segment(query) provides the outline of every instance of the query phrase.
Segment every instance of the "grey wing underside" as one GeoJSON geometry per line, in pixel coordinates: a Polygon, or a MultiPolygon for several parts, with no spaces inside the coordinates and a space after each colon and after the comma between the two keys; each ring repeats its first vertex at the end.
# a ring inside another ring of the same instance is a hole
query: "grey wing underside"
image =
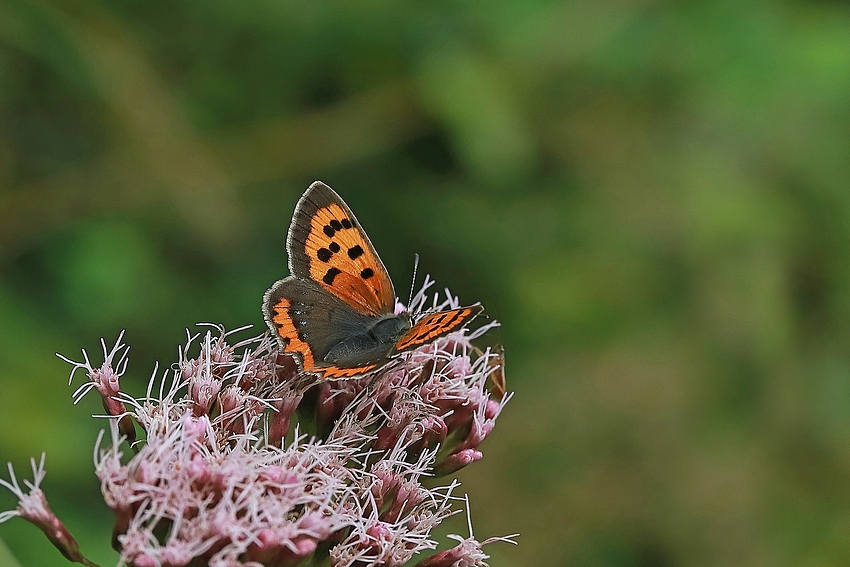
{"type": "Polygon", "coordinates": [[[277,282],[267,292],[264,303],[264,313],[271,313],[280,298],[285,298],[290,302],[289,313],[300,338],[310,346],[316,366],[355,367],[384,360],[394,345],[379,343],[372,338],[369,332],[377,318],[361,314],[344,302],[312,282],[298,277],[291,276],[277,282]]]}

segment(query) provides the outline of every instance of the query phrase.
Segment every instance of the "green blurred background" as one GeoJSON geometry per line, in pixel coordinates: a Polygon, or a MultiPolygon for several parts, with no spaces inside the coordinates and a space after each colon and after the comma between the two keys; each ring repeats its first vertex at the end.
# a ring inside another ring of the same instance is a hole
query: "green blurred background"
{"type": "MultiPolygon", "coordinates": [[[[12,461],[24,476],[28,457],[47,451],[46,492],[89,556],[106,566],[116,563],[108,544],[112,517],[101,501],[90,463],[100,405],[93,396],[72,407],[66,366],[53,353],[73,356],[124,330],[133,351],[125,390],[139,394],[155,360],[170,365],[188,326],[201,320],[262,327],[259,300],[270,283],[286,274],[285,234],[296,199],[311,181],[320,178],[342,193],[367,229],[403,296],[407,295],[414,252],[422,256],[421,268],[468,302],[481,301],[504,326],[490,338],[507,346],[509,388],[517,392],[484,447],[485,459],[460,472],[478,538],[520,532],[519,546],[491,545],[492,566],[616,567],[849,565],[850,554],[850,7],[840,1],[726,2],[471,0],[327,2],[200,0],[42,1],[0,0],[0,462],[12,461]]],[[[66,565],[35,528],[15,519],[0,528],[0,535],[24,567],[66,565]]],[[[13,507],[11,495],[1,493],[0,509],[13,507]]],[[[466,535],[464,520],[446,527],[466,535]]]]}

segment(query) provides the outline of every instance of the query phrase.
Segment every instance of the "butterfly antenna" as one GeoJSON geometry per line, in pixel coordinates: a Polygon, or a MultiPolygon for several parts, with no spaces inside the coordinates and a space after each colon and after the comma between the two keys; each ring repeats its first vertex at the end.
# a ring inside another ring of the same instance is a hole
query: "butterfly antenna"
{"type": "Polygon", "coordinates": [[[414,256],[414,263],[413,276],[411,285],[410,289],[409,300],[407,305],[407,309],[411,309],[412,298],[414,293],[415,284],[419,261],[419,256],[417,252],[414,256]]]}

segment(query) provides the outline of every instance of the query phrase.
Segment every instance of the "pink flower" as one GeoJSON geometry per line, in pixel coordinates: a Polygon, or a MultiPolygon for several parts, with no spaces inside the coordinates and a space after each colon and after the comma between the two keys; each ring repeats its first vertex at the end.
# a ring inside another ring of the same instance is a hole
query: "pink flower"
{"type": "Polygon", "coordinates": [[[0,523],[4,522],[13,517],[18,516],[37,526],[47,536],[50,541],[69,561],[76,562],[96,567],[82,555],[75,540],[67,529],[51,510],[45,496],[40,487],[45,475],[44,466],[45,457],[43,453],[38,465],[33,458],[31,464],[33,475],[33,481],[24,481],[24,485],[28,488],[28,492],[24,492],[18,482],[11,465],[8,466],[10,481],[0,480],[0,485],[11,491],[18,499],[19,503],[16,510],[0,513],[0,523]]]}
{"type": "MultiPolygon", "coordinates": [[[[437,545],[431,530],[455,512],[457,481],[432,489],[421,483],[424,477],[450,473],[483,457],[479,446],[490,433],[510,394],[493,397],[485,386],[499,354],[474,347],[471,342],[496,324],[491,323],[473,332],[461,331],[399,358],[376,375],[365,379],[321,383],[309,375],[299,375],[292,359],[279,353],[275,339],[267,334],[233,343],[234,332],[212,325],[187,339],[176,365],[162,374],[155,368],[144,396],[135,398],[121,391],[119,380],[126,370],[128,349],[121,334],[111,350],[103,344],[104,363],[95,368],[84,350],[82,363],[66,360],[89,379],[74,393],[77,400],[93,389],[99,393],[109,420],[108,434],[99,438],[94,463],[106,504],[115,512],[114,539],[122,563],[135,567],[280,567],[325,559],[335,567],[402,566],[437,545]],[[133,444],[134,454],[126,454],[125,440],[133,444]],[[136,426],[144,439],[135,443],[136,426]]],[[[0,522],[18,515],[39,526],[70,560],[85,562],[72,537],[50,511],[39,487],[44,467],[34,465],[29,495],[22,491],[10,467],[11,482],[0,480],[21,501],[17,510],[0,515],[0,522]]],[[[456,547],[425,560],[421,565],[485,565],[479,544],[470,537],[456,547]]],[[[457,307],[457,300],[447,293],[445,300],[432,299],[432,309],[457,307]]],[[[413,311],[423,311],[427,300],[424,289],[413,299],[413,311]]]]}
{"type": "Polygon", "coordinates": [[[480,567],[488,565],[485,560],[490,558],[482,550],[483,546],[496,541],[501,541],[516,544],[511,538],[516,535],[499,538],[491,538],[480,543],[472,537],[464,539],[458,536],[451,535],[447,536],[460,542],[457,546],[431,556],[417,563],[415,567],[480,567]]]}

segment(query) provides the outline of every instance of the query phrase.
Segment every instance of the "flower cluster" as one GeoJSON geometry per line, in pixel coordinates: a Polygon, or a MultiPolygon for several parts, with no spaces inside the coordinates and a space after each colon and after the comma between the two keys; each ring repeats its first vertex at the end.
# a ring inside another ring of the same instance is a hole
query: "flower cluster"
{"type": "MultiPolygon", "coordinates": [[[[188,338],[176,364],[161,375],[155,368],[144,397],[135,398],[120,390],[120,379],[126,370],[128,348],[120,337],[111,349],[103,343],[104,363],[95,367],[84,350],[82,362],[68,361],[88,379],[75,393],[76,400],[93,390],[99,393],[110,424],[107,443],[99,439],[94,463],[106,503],[114,512],[113,546],[120,552],[120,563],[135,567],[284,567],[308,561],[337,567],[396,566],[407,564],[420,552],[438,547],[431,530],[455,511],[457,481],[431,488],[425,478],[449,474],[483,457],[480,447],[510,396],[504,393],[501,354],[474,347],[471,342],[496,324],[492,322],[472,332],[460,331],[400,358],[375,375],[355,380],[318,382],[310,375],[300,375],[292,358],[279,353],[274,338],[266,334],[235,343],[233,332],[214,325],[188,338]],[[496,388],[485,386],[497,377],[496,388]]],[[[33,465],[34,480],[25,494],[12,473],[12,482],[0,481],[20,498],[19,509],[0,516],[0,522],[16,514],[40,526],[68,559],[91,565],[79,552],[73,538],[51,512],[38,486],[44,475],[43,466],[33,465]]],[[[435,567],[486,565],[482,544],[470,536],[456,546],[420,561],[418,565],[435,567]]],[[[444,301],[433,300],[433,309],[444,309],[458,305],[449,293],[444,301]]],[[[421,313],[426,302],[425,289],[415,297],[414,310],[421,313]]]]}

